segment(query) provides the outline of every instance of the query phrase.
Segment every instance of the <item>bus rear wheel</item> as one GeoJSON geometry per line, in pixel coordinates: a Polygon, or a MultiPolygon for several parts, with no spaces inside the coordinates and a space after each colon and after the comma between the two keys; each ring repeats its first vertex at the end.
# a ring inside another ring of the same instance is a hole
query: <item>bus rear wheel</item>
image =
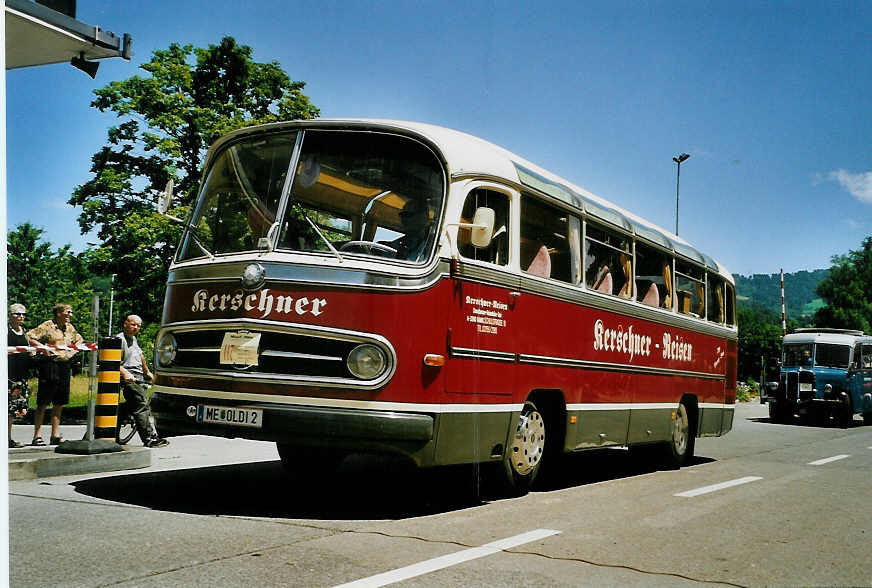
{"type": "Polygon", "coordinates": [[[528,492],[540,470],[545,451],[546,435],[546,424],[543,416],[532,402],[526,401],[520,415],[518,425],[504,459],[504,466],[507,492],[513,495],[520,496],[528,492]]]}
{"type": "Polygon", "coordinates": [[[673,416],[671,438],[664,448],[665,460],[670,467],[679,468],[688,464],[693,457],[695,448],[695,428],[690,418],[690,414],[684,401],[681,401],[673,416]]]}

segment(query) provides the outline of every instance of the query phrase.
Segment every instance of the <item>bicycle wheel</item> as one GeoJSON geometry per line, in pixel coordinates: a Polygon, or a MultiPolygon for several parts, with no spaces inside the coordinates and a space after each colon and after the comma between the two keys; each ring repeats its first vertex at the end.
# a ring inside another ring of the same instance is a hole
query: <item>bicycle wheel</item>
{"type": "Polygon", "coordinates": [[[116,441],[122,445],[128,443],[136,433],[137,430],[133,418],[128,416],[119,421],[116,441]]]}

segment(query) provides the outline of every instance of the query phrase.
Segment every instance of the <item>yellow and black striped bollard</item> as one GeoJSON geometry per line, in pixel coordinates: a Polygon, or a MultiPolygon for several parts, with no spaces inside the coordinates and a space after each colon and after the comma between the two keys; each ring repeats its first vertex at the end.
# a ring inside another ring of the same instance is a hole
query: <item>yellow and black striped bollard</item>
{"type": "Polygon", "coordinates": [[[120,339],[116,337],[108,337],[102,339],[99,344],[98,367],[97,379],[98,383],[94,416],[94,440],[102,440],[115,441],[116,437],[120,388],[120,368],[122,356],[121,343],[120,339]]]}

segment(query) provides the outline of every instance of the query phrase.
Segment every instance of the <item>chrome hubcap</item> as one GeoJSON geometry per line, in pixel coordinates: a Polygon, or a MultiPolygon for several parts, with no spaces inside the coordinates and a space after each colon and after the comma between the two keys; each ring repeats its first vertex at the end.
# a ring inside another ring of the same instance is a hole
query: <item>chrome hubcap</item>
{"type": "Polygon", "coordinates": [[[686,409],[684,404],[680,404],[677,410],[673,423],[672,437],[674,450],[677,455],[684,455],[687,449],[689,434],[689,421],[686,409]]]}
{"type": "Polygon", "coordinates": [[[521,414],[516,434],[511,447],[511,464],[514,471],[521,475],[528,475],[538,464],[542,458],[545,442],[545,430],[544,421],[541,414],[534,409],[521,414]]]}

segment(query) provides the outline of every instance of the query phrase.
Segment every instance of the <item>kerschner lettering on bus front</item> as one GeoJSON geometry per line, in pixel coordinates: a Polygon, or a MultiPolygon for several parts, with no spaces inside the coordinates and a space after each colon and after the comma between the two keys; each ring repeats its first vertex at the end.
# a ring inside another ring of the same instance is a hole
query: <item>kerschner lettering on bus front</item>
{"type": "Polygon", "coordinates": [[[200,312],[236,311],[243,307],[248,312],[256,309],[262,313],[261,318],[264,318],[274,311],[281,314],[289,314],[294,313],[301,316],[310,313],[315,316],[319,316],[327,304],[327,299],[302,297],[296,298],[289,295],[281,295],[273,296],[268,289],[263,289],[258,292],[246,295],[241,289],[230,293],[211,293],[207,290],[201,289],[194,293],[191,311],[200,312]]]}

